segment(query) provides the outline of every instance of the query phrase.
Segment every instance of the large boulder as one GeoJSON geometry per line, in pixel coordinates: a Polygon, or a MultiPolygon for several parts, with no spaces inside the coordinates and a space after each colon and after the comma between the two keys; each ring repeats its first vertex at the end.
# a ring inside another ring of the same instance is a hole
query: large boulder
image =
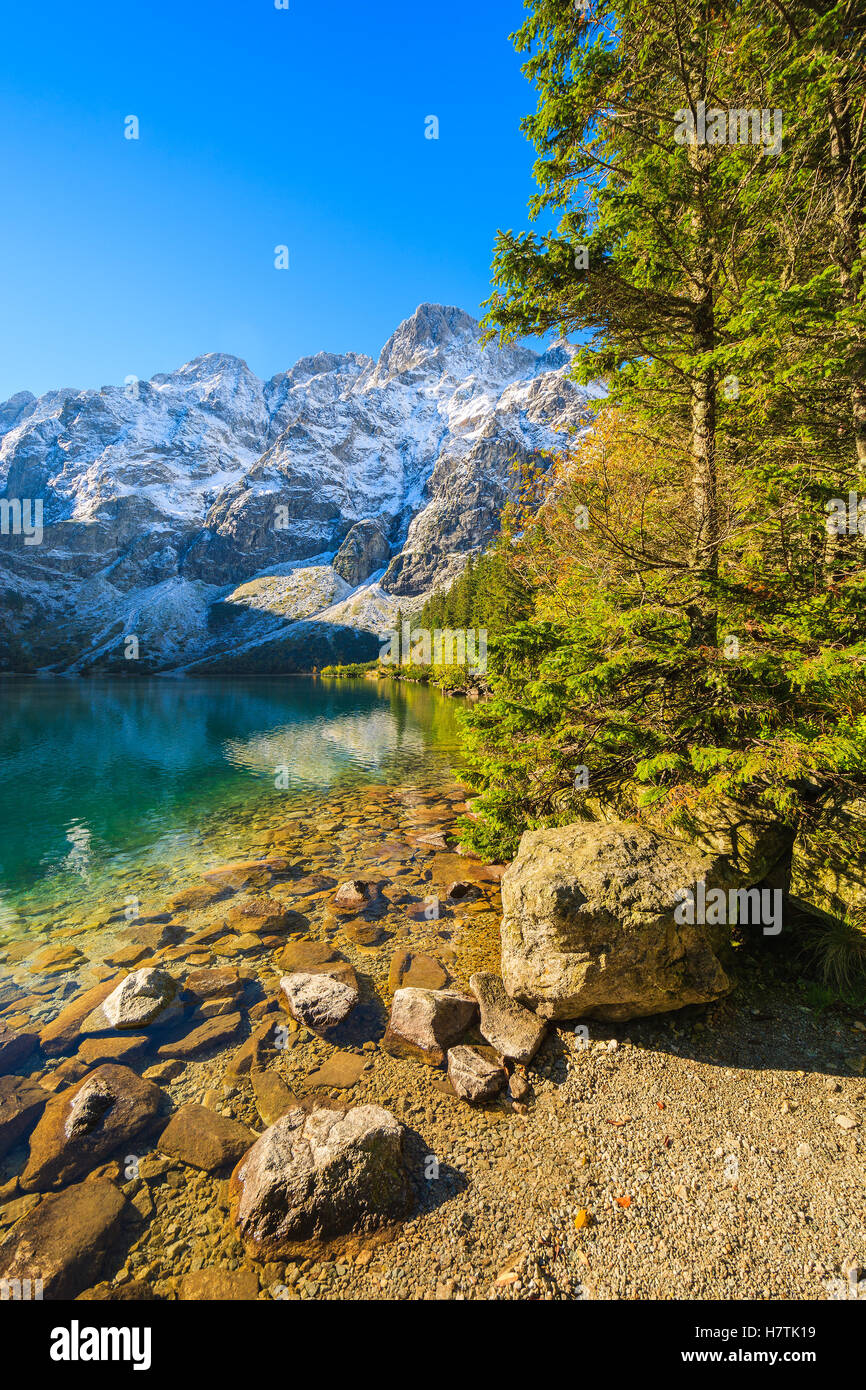
{"type": "Polygon", "coordinates": [[[559,828],[524,833],[517,856],[502,879],[502,973],[507,993],[549,1019],[595,1018],[618,1021],[672,1010],[717,999],[731,988],[718,956],[730,938],[728,924],[689,924],[675,919],[684,892],[704,882],[707,888],[731,889],[742,881],[723,856],[706,855],[646,828],[632,824],[583,822],[559,828]]]}
{"type": "Polygon", "coordinates": [[[76,1084],[49,1101],[30,1139],[30,1156],[19,1181],[23,1192],[44,1191],[55,1185],[66,1184],[86,1175],[112,1155],[122,1145],[127,1145],[149,1125],[158,1113],[162,1097],[159,1087],[139,1077],[127,1067],[108,1064],[97,1068],[76,1084]]]}
{"type": "Polygon", "coordinates": [[[349,1109],[292,1109],[261,1135],[235,1169],[230,1184],[233,1218],[248,1251],[257,1258],[304,1255],[330,1241],[369,1234],[411,1213],[413,1194],[403,1156],[404,1126],[388,1111],[373,1104],[349,1109]]]}
{"type": "Polygon", "coordinates": [[[866,916],[866,798],[856,799],[835,798],[810,811],[797,834],[793,848],[789,894],[799,905],[828,918],[845,920],[858,916],[866,916]]]}
{"type": "Polygon", "coordinates": [[[388,1026],[382,1042],[383,1049],[392,1054],[421,1060],[435,1066],[441,1065],[449,1048],[459,1040],[474,1021],[477,1008],[475,999],[453,990],[434,990],[416,987],[403,987],[394,993],[388,1026]]]}

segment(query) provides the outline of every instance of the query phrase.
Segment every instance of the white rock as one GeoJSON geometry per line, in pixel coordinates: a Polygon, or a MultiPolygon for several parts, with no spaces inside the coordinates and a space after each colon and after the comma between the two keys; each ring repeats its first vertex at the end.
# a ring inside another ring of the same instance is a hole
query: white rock
{"type": "Polygon", "coordinates": [[[357,1003],[359,996],[356,988],[343,980],[321,973],[295,972],[281,979],[280,987],[287,1000],[292,1016],[315,1031],[326,1031],[337,1026],[345,1020],[357,1003]]]}
{"type": "Polygon", "coordinates": [[[147,1026],[163,1014],[176,997],[178,987],[177,982],[165,971],[155,968],[144,968],[130,973],[103,1003],[101,1009],[110,1027],[121,1029],[134,1029],[147,1026]]]}

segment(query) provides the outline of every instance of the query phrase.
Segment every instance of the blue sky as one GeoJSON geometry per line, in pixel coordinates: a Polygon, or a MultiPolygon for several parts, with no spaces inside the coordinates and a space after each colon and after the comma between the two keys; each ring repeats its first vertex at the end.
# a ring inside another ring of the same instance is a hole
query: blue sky
{"type": "Polygon", "coordinates": [[[526,226],[533,153],[518,125],[535,100],[507,36],[523,21],[521,0],[289,0],[289,10],[277,10],[272,0],[148,0],[148,4],[43,2],[6,8],[0,57],[0,172],[4,206],[0,227],[0,400],[23,388],[39,393],[56,386],[96,387],[173,369],[203,351],[233,352],[264,377],[321,348],[376,353],[392,330],[424,300],[458,304],[474,314],[490,291],[490,265],[496,229],[526,226]],[[289,246],[290,270],[274,269],[274,247],[289,246]],[[124,139],[124,119],[138,116],[140,140],[124,139]],[[423,138],[428,115],[440,119],[440,139],[423,138]]]}

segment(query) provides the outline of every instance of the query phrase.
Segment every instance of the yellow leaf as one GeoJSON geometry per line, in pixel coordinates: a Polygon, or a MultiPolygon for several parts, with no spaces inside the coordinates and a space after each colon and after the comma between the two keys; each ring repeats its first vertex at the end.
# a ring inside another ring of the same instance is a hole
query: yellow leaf
{"type": "Polygon", "coordinates": [[[589,1222],[589,1214],[587,1210],[582,1208],[578,1210],[575,1216],[574,1221],[575,1228],[578,1230],[585,1228],[589,1222]]]}

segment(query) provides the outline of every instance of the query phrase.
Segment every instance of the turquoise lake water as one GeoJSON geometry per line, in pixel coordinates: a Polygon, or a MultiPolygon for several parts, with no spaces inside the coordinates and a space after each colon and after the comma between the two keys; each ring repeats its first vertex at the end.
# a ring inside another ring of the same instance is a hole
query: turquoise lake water
{"type": "Polygon", "coordinates": [[[362,681],[331,681],[301,677],[68,681],[12,680],[0,683],[0,927],[13,930],[26,914],[74,907],[81,911],[111,888],[113,897],[145,870],[183,881],[185,868],[213,861],[237,843],[239,826],[257,827],[293,807],[311,814],[335,792],[372,783],[433,785],[449,776],[456,752],[457,712],[454,703],[423,687],[362,681]]]}

